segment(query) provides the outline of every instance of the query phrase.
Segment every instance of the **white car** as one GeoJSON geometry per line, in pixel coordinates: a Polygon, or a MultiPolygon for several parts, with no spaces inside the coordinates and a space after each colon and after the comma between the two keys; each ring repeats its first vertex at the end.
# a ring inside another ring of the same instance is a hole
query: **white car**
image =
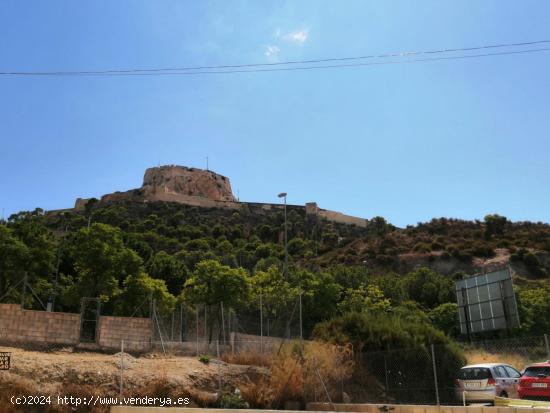
{"type": "Polygon", "coordinates": [[[514,398],[518,398],[518,389],[519,381],[521,376],[520,372],[510,365],[497,363],[480,364],[468,365],[460,369],[455,380],[455,390],[457,399],[466,403],[493,403],[496,396],[514,398]]]}

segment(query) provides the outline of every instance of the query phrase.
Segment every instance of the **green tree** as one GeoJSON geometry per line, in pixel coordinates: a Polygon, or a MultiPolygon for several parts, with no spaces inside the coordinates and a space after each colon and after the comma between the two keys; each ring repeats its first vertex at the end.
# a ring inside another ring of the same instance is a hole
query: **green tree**
{"type": "Polygon", "coordinates": [[[386,298],[380,288],[376,285],[372,284],[367,286],[361,286],[356,289],[346,289],[343,300],[338,304],[338,308],[342,314],[352,312],[388,312],[391,308],[391,304],[390,300],[386,298]]]}
{"type": "Polygon", "coordinates": [[[272,266],[265,271],[259,271],[255,273],[251,279],[251,299],[253,300],[252,307],[258,307],[261,295],[264,314],[267,318],[276,319],[290,307],[293,305],[300,291],[291,285],[284,277],[281,271],[276,266],[272,266]]]}
{"type": "Polygon", "coordinates": [[[43,211],[39,208],[31,212],[22,212],[11,216],[9,222],[9,227],[13,230],[13,234],[27,246],[29,256],[28,259],[20,269],[21,272],[25,271],[27,274],[27,280],[37,295],[45,299],[53,289],[53,277],[56,267],[58,252],[58,243],[50,229],[45,225],[45,219],[43,211]]]}
{"type": "Polygon", "coordinates": [[[424,307],[430,309],[435,307],[443,303],[452,301],[454,299],[453,292],[453,282],[448,278],[443,276],[428,268],[423,267],[416,270],[408,274],[403,281],[403,287],[405,292],[409,299],[413,300],[419,303],[424,307]]]}
{"type": "Polygon", "coordinates": [[[440,305],[431,310],[428,314],[429,317],[435,327],[443,331],[447,334],[452,337],[460,337],[460,332],[458,314],[458,304],[449,302],[440,305]]]}
{"type": "Polygon", "coordinates": [[[0,297],[8,292],[9,288],[18,282],[23,278],[23,272],[28,268],[28,264],[30,257],[30,253],[26,245],[15,236],[12,230],[8,228],[4,225],[0,225],[0,297]]]}
{"type": "Polygon", "coordinates": [[[541,288],[531,289],[520,289],[517,295],[518,303],[518,308],[520,315],[521,325],[521,329],[524,333],[536,335],[539,335],[550,330],[550,318],[544,315],[550,314],[550,287],[546,286],[541,288]]]}
{"type": "Polygon", "coordinates": [[[187,301],[193,304],[203,304],[208,306],[210,324],[209,333],[209,341],[212,341],[213,327],[213,321],[212,312],[215,308],[219,326],[221,323],[221,307],[222,303],[228,307],[236,307],[247,300],[249,292],[249,280],[245,270],[241,268],[234,269],[222,264],[215,260],[200,261],[196,266],[195,270],[184,285],[183,298],[187,301]]]}
{"type": "Polygon", "coordinates": [[[176,298],[169,292],[164,280],[151,278],[149,275],[143,272],[137,274],[129,275],[124,281],[124,290],[118,298],[115,311],[117,315],[134,316],[140,315],[148,317],[149,307],[149,301],[152,297],[155,303],[155,308],[161,313],[168,314],[175,310],[176,298]]]}
{"type": "Polygon", "coordinates": [[[80,296],[100,297],[105,301],[119,293],[119,285],[127,276],[139,273],[142,261],[136,252],[126,247],[122,240],[120,229],[104,224],[94,223],[88,228],[83,228],[76,233],[72,244],[72,254],[74,259],[77,279],[76,287],[80,296]]]}
{"type": "Polygon", "coordinates": [[[506,217],[496,214],[489,214],[491,215],[486,215],[484,219],[485,223],[485,237],[488,239],[494,236],[500,236],[504,234],[508,221],[506,217]]]}
{"type": "Polygon", "coordinates": [[[187,276],[188,271],[184,263],[163,251],[160,251],[152,257],[152,259],[146,264],[147,271],[151,276],[152,278],[164,280],[169,292],[175,295],[179,295],[182,289],[187,276]]]}

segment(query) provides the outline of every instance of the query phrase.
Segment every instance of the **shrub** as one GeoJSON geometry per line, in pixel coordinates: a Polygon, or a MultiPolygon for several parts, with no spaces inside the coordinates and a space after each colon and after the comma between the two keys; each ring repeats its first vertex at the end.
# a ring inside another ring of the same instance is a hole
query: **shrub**
{"type": "Polygon", "coordinates": [[[430,244],[423,242],[418,242],[413,248],[414,251],[422,253],[426,253],[431,252],[431,248],[430,244]]]}
{"type": "Polygon", "coordinates": [[[269,374],[262,377],[258,380],[242,386],[242,394],[244,399],[250,403],[251,407],[262,408],[277,408],[283,405],[285,401],[297,401],[304,403],[309,399],[308,394],[319,387],[318,374],[322,377],[327,390],[333,399],[337,398],[340,390],[341,380],[351,377],[353,370],[353,363],[349,347],[340,347],[318,342],[309,342],[305,344],[295,342],[284,345],[281,351],[273,360],[269,374]]]}
{"type": "Polygon", "coordinates": [[[208,364],[210,361],[210,356],[206,355],[200,355],[199,357],[199,361],[204,364],[208,364]]]}
{"type": "Polygon", "coordinates": [[[391,352],[392,361],[393,365],[406,366],[409,373],[403,373],[400,382],[403,387],[411,387],[418,386],[419,378],[429,377],[432,373],[432,365],[430,344],[434,344],[436,348],[436,361],[438,368],[438,377],[442,383],[452,383],[457,370],[465,364],[465,358],[459,346],[442,332],[435,328],[427,322],[411,319],[407,320],[402,318],[385,314],[355,313],[351,313],[319,324],[315,327],[314,333],[315,337],[334,344],[347,345],[352,344],[357,359],[364,356],[368,369],[367,373],[383,383],[385,379],[384,357],[378,356],[389,349],[396,350],[391,352]]]}
{"type": "Polygon", "coordinates": [[[219,408],[228,409],[244,409],[249,408],[249,404],[242,398],[240,391],[236,391],[232,393],[228,392],[222,393],[218,399],[217,403],[219,408]]]}

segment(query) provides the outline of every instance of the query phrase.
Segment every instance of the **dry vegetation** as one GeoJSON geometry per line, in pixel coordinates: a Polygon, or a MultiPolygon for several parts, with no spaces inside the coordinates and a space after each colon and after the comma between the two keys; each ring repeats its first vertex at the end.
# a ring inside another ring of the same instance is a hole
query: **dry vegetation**
{"type": "Polygon", "coordinates": [[[241,388],[243,397],[252,407],[265,408],[281,408],[287,400],[299,402],[303,405],[306,399],[310,399],[310,395],[318,389],[325,387],[333,400],[339,397],[339,386],[342,380],[348,379],[353,371],[352,355],[350,349],[316,342],[303,343],[295,342],[283,346],[282,351],[277,355],[273,356],[269,370],[269,374],[262,377],[258,380],[245,385],[241,388]],[[324,378],[322,383],[320,377],[324,378]]]}
{"type": "Polygon", "coordinates": [[[493,363],[505,363],[511,365],[517,369],[522,370],[525,366],[531,362],[528,358],[516,353],[491,353],[484,350],[478,349],[474,349],[465,352],[468,364],[493,363]]]}

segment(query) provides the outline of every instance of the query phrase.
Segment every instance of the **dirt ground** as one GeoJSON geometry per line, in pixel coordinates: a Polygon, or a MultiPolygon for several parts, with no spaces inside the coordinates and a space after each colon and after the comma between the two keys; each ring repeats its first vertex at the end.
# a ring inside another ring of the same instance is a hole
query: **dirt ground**
{"type": "MultiPolygon", "coordinates": [[[[70,348],[53,351],[33,351],[10,347],[1,347],[0,351],[11,352],[11,367],[9,371],[0,371],[0,393],[8,392],[13,383],[24,383],[26,388],[39,390],[43,394],[59,394],[68,384],[89,387],[106,396],[117,396],[119,392],[121,355],[74,351],[70,348]]],[[[264,373],[262,368],[229,364],[213,358],[206,365],[194,357],[165,356],[157,353],[134,356],[124,353],[123,358],[123,386],[126,394],[135,394],[146,388],[150,383],[161,382],[182,392],[189,391],[190,394],[199,394],[203,400],[215,399],[220,387],[232,390],[264,373]]]]}

